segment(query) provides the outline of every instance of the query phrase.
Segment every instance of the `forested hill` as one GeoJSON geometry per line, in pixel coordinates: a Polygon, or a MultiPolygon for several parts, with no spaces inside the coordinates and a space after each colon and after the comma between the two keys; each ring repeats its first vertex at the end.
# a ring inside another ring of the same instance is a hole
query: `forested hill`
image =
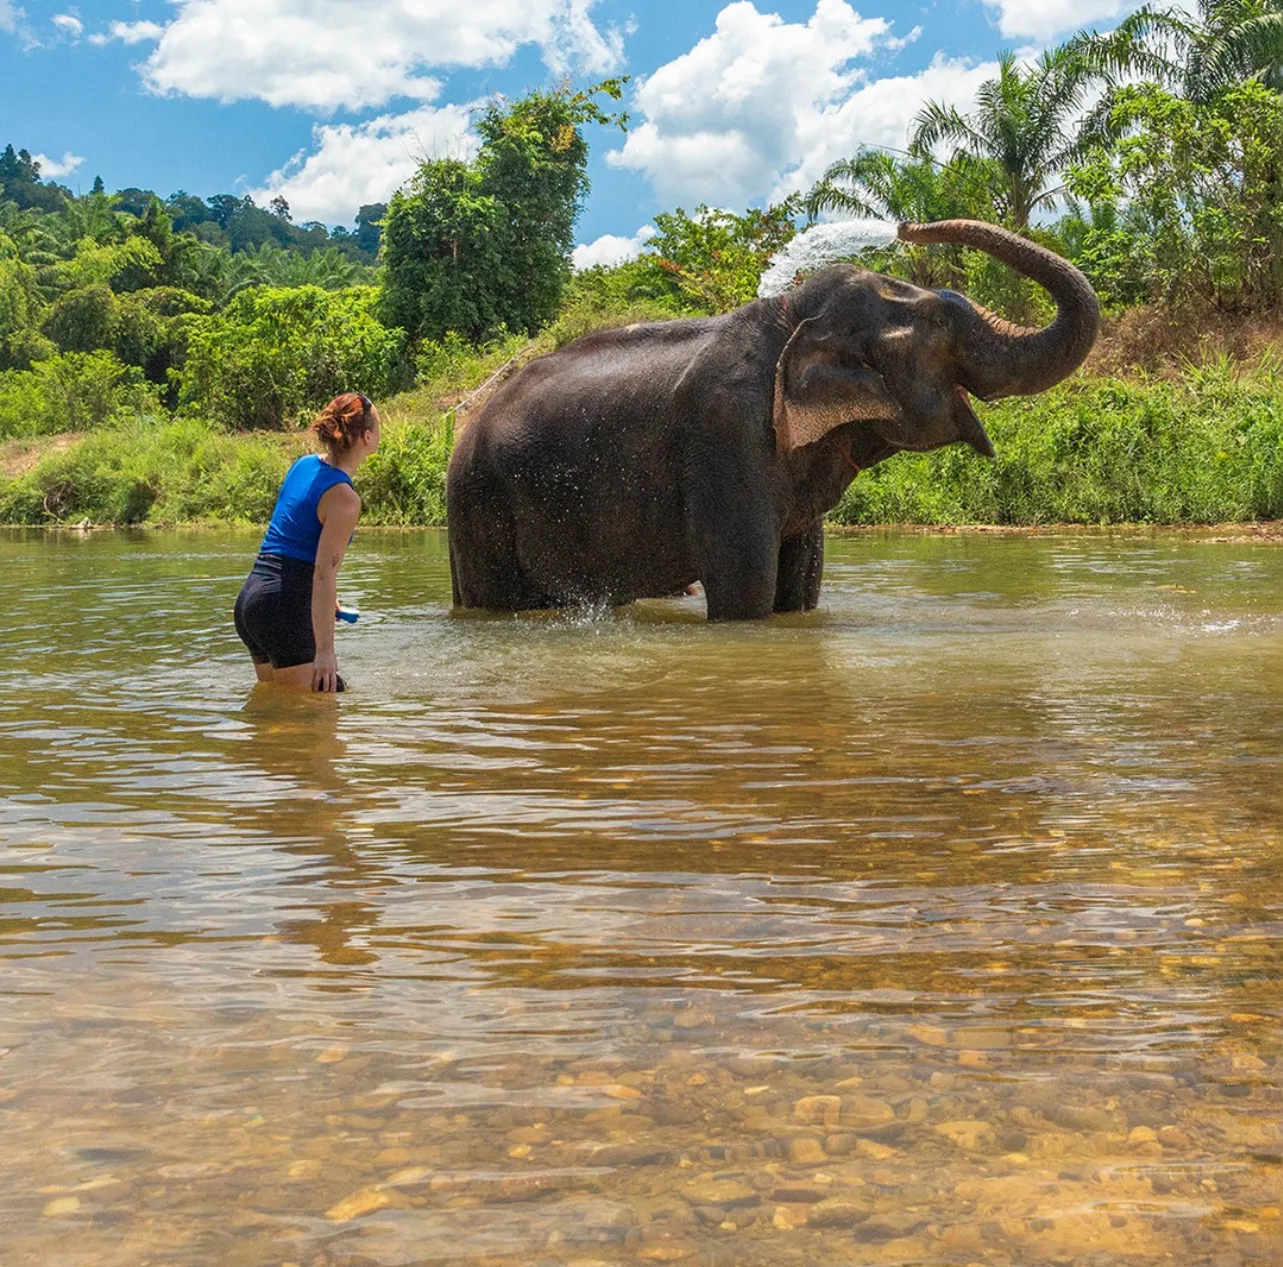
{"type": "MultiPolygon", "coordinates": [[[[180,190],[164,198],[156,192],[129,186],[108,195],[101,176],[93,181],[90,198],[106,197],[115,211],[141,218],[151,204],[160,203],[177,233],[189,232],[209,246],[239,252],[271,244],[306,255],[332,246],[354,263],[371,266],[376,262],[380,240],[380,224],[386,211],[386,203],[361,205],[353,229],[312,221],[294,225],[287,200],[278,196],[265,208],[257,207],[252,198],[220,193],[205,199],[180,190]]],[[[41,180],[39,166],[26,149],[17,149],[10,142],[0,156],[0,204],[11,203],[15,209],[61,214],[76,203],[78,196],[65,186],[41,180]]]]}

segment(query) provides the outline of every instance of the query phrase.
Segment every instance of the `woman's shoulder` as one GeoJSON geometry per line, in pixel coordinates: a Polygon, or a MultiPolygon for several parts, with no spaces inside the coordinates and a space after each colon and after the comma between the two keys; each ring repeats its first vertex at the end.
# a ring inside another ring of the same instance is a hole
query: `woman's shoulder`
{"type": "Polygon", "coordinates": [[[354,523],[362,508],[362,501],[350,481],[336,482],[326,489],[318,501],[318,514],[323,523],[328,521],[329,516],[335,512],[344,519],[351,517],[354,523]]]}
{"type": "Polygon", "coordinates": [[[324,480],[327,484],[338,485],[344,484],[351,486],[352,481],[350,475],[340,467],[328,461],[320,455],[310,455],[314,462],[313,473],[315,477],[324,480]]]}
{"type": "Polygon", "coordinates": [[[287,473],[287,478],[291,476],[309,476],[315,474],[321,460],[318,454],[305,454],[294,460],[287,473]]]}

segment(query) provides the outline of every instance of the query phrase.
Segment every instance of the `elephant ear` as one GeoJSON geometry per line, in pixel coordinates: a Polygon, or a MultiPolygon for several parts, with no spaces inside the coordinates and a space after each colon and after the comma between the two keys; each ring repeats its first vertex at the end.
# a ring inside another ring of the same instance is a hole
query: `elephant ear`
{"type": "Polygon", "coordinates": [[[831,351],[824,350],[814,328],[815,318],[808,318],[799,323],[778,359],[775,378],[773,420],[778,452],[782,453],[819,441],[832,430],[852,421],[900,418],[901,411],[878,372],[860,362],[835,362],[831,351]]]}

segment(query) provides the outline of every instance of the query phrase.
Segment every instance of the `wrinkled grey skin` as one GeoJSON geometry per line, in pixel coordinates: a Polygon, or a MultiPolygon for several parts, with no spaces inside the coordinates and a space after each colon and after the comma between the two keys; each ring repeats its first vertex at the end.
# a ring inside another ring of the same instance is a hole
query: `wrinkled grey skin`
{"type": "Polygon", "coordinates": [[[959,242],[987,251],[1045,286],[1057,302],[1058,316],[1045,330],[1017,329],[951,291],[936,292],[842,264],[823,269],[785,297],[759,300],[725,316],[636,326],[590,335],[528,365],[493,396],[458,439],[447,473],[447,507],[454,600],[459,607],[519,610],[585,603],[613,605],[670,594],[702,581],[711,619],[752,619],[816,606],[822,571],[822,520],[857,473],[901,450],[920,452],[962,441],[988,457],[994,451],[968,400],[1042,391],[1075,370],[1092,346],[1098,325],[1098,302],[1085,278],[1060,257],[989,224],[951,221],[899,228],[906,242],[959,242]]]}

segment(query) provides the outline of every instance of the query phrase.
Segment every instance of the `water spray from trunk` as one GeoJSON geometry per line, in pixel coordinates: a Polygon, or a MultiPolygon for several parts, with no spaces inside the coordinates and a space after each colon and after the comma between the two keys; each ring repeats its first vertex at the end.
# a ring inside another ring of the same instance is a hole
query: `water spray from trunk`
{"type": "Polygon", "coordinates": [[[811,271],[869,248],[889,246],[897,240],[898,225],[894,222],[872,219],[854,219],[813,225],[795,236],[782,250],[774,255],[760,281],[757,294],[759,298],[778,296],[790,289],[797,274],[811,271]]]}

